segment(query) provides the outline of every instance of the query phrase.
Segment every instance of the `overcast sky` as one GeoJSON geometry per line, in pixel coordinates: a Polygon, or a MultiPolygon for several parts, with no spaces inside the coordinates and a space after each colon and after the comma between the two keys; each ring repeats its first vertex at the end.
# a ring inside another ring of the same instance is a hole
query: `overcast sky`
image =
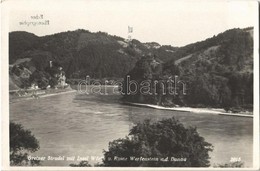
{"type": "Polygon", "coordinates": [[[128,25],[133,27],[133,33],[132,37],[143,42],[147,42],[154,41],[166,45],[181,46],[198,41],[203,40],[231,28],[243,28],[254,25],[255,19],[255,9],[256,2],[236,1],[217,1],[209,0],[194,2],[196,1],[159,0],[161,1],[149,0],[98,0],[94,1],[90,0],[84,0],[59,1],[41,1],[37,0],[29,1],[13,1],[11,0],[6,2],[10,7],[9,24],[10,31],[28,31],[40,36],[71,30],[84,29],[94,32],[101,31],[127,38],[128,25]],[[31,26],[19,25],[20,22],[42,21],[49,20],[49,25],[45,26],[31,26]],[[35,20],[30,18],[36,15],[43,15],[43,19],[35,20]]]}

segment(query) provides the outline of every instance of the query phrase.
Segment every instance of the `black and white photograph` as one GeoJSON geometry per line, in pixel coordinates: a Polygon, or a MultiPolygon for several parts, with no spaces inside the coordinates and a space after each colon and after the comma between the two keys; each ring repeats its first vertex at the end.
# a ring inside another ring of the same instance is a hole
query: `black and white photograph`
{"type": "Polygon", "coordinates": [[[1,70],[2,164],[3,170],[74,170],[83,169],[87,170],[126,169],[154,169],[159,170],[165,168],[170,170],[185,169],[227,169],[234,168],[259,170],[259,44],[258,9],[259,5],[257,1],[235,0],[194,0],[164,0],[160,1],[150,0],[95,0],[56,1],[6,0],[1,2],[1,43],[1,70]]]}

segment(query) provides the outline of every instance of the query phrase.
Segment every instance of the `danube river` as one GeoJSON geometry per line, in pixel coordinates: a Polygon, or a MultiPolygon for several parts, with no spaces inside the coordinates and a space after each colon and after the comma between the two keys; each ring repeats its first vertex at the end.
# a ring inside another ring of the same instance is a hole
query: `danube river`
{"type": "Polygon", "coordinates": [[[81,94],[75,93],[62,94],[54,96],[40,98],[36,100],[29,100],[12,103],[10,103],[10,120],[14,122],[22,124],[25,128],[31,130],[40,143],[40,149],[31,156],[45,157],[42,163],[43,166],[68,166],[72,163],[78,163],[77,158],[82,160],[88,159],[91,164],[100,162],[103,155],[103,150],[107,150],[109,142],[116,139],[125,137],[133,125],[146,119],[159,120],[165,118],[169,118],[173,116],[179,120],[186,126],[196,126],[200,135],[204,137],[207,141],[213,144],[214,148],[213,152],[210,152],[211,160],[211,165],[217,164],[228,163],[232,157],[240,158],[246,167],[251,167],[253,158],[253,119],[249,118],[229,116],[212,115],[204,113],[203,114],[162,110],[124,105],[120,103],[121,96],[117,95],[94,95],[81,94]],[[71,157],[69,162],[66,157],[71,157]],[[75,161],[72,160],[75,155],[75,161]]]}

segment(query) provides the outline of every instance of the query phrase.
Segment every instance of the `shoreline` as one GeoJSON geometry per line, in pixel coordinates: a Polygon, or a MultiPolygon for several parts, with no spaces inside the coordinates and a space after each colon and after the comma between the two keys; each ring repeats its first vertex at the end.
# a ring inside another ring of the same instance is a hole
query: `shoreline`
{"type": "MultiPolygon", "coordinates": [[[[140,103],[136,103],[124,101],[124,102],[120,103],[122,104],[134,106],[150,108],[160,110],[165,110],[174,111],[185,112],[196,113],[205,114],[220,115],[229,116],[246,117],[253,118],[253,114],[252,112],[248,113],[233,113],[225,112],[225,110],[220,108],[203,108],[183,107],[166,107],[157,105],[140,103]]],[[[77,90],[70,88],[66,89],[63,89],[51,90],[55,92],[50,92],[46,91],[43,93],[39,93],[37,96],[33,97],[32,95],[28,96],[20,97],[16,97],[9,94],[9,103],[13,103],[23,101],[29,100],[38,99],[42,97],[47,97],[65,94],[76,92],[77,92],[77,90]]]]}
{"type": "Polygon", "coordinates": [[[253,118],[253,113],[249,114],[243,113],[229,113],[224,111],[224,109],[208,108],[201,108],[183,107],[165,107],[157,105],[147,104],[137,103],[127,102],[123,102],[123,104],[135,106],[142,107],[152,108],[155,109],[162,110],[177,111],[182,112],[199,113],[207,114],[220,115],[229,116],[246,117],[253,118]]]}
{"type": "Polygon", "coordinates": [[[33,100],[37,99],[36,100],[40,98],[48,97],[53,96],[65,94],[76,92],[76,90],[70,89],[64,89],[61,91],[47,92],[40,94],[37,95],[39,96],[33,97],[32,95],[23,97],[16,97],[10,98],[11,95],[9,93],[9,103],[14,103],[22,101],[32,100],[35,99],[33,100]]]}

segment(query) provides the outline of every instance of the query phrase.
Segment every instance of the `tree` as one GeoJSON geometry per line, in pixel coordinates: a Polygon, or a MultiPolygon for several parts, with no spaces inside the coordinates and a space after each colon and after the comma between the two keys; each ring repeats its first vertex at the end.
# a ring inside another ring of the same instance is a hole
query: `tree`
{"type": "Polygon", "coordinates": [[[49,83],[51,87],[51,88],[55,88],[58,84],[58,82],[57,78],[53,77],[52,77],[49,82],[49,83]]]}
{"type": "Polygon", "coordinates": [[[142,123],[139,123],[131,129],[129,135],[125,138],[115,140],[109,143],[108,151],[104,151],[104,166],[117,167],[115,166],[128,167],[134,166],[151,167],[207,167],[210,165],[208,152],[213,150],[213,146],[209,143],[205,141],[203,137],[202,138],[194,127],[185,128],[179,121],[173,117],[158,122],[152,123],[151,120],[146,120],[142,123]],[[159,161],[141,161],[143,160],[136,161],[130,160],[131,156],[137,157],[141,157],[145,158],[154,157],[159,159],[159,161]],[[174,162],[170,160],[172,157],[180,159],[182,158],[187,160],[184,162],[174,162]],[[115,156],[120,157],[127,158],[127,160],[115,160],[115,156]],[[160,161],[161,158],[167,158],[167,161],[160,161]]]}
{"type": "Polygon", "coordinates": [[[47,73],[43,71],[38,71],[38,70],[36,71],[31,75],[29,79],[31,83],[32,82],[36,83],[39,87],[39,88],[44,89],[46,89],[49,83],[49,79],[48,79],[49,77],[47,73]]]}
{"type": "Polygon", "coordinates": [[[30,130],[25,130],[21,124],[17,124],[12,122],[10,122],[10,165],[19,165],[17,166],[24,165],[40,165],[40,161],[38,160],[31,160],[30,164],[28,158],[28,153],[37,151],[40,147],[39,148],[39,143],[37,139],[32,134],[30,130]]]}

